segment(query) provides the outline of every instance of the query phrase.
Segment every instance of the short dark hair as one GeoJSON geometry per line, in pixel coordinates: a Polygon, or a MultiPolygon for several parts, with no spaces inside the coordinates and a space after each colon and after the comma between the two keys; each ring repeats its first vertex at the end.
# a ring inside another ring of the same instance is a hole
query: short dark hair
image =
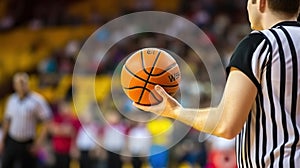
{"type": "Polygon", "coordinates": [[[299,2],[300,0],[267,0],[270,10],[271,9],[277,12],[280,12],[293,15],[298,13],[300,4],[299,2]]]}

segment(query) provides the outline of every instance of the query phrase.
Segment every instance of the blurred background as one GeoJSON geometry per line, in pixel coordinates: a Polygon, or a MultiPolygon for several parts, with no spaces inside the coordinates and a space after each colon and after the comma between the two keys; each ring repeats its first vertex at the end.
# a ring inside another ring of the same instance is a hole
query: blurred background
{"type": "MultiPolygon", "coordinates": [[[[12,76],[17,72],[23,71],[29,73],[31,89],[43,95],[50,105],[54,116],[61,111],[68,111],[76,118],[75,110],[72,101],[72,88],[72,73],[78,52],[88,37],[102,25],[119,16],[138,11],[152,10],[169,12],[183,17],[191,21],[204,31],[218,51],[225,67],[235,46],[250,30],[247,18],[246,1],[235,0],[118,0],[0,0],[0,118],[2,122],[7,98],[13,92],[12,83],[12,76]]],[[[102,111],[116,110],[111,99],[111,81],[112,75],[119,62],[130,53],[142,47],[148,46],[164,48],[174,52],[185,60],[196,76],[198,83],[183,81],[186,85],[190,84],[187,91],[190,96],[191,100],[185,102],[186,107],[192,101],[194,94],[200,94],[202,100],[199,106],[206,106],[210,104],[210,83],[207,73],[203,64],[189,47],[174,38],[156,34],[147,33],[125,39],[111,48],[99,66],[92,62],[87,63],[90,68],[98,72],[95,81],[96,87],[96,102],[92,101],[89,92],[90,87],[83,78],[76,83],[76,89],[82,103],[77,108],[81,111],[88,111],[93,115],[100,111],[95,107],[100,105],[102,111]]],[[[198,132],[191,129],[188,134],[176,145],[169,150],[168,157],[168,167],[235,167],[234,155],[232,142],[216,138],[211,138],[203,142],[198,141],[198,132]]],[[[135,128],[142,128],[143,135],[152,134],[156,131],[156,126],[168,125],[167,121],[157,121],[157,123],[139,123],[133,122],[122,116],[116,117],[107,116],[113,124],[122,124],[122,130],[127,134],[134,133],[135,128]]],[[[55,162],[53,155],[53,135],[49,135],[49,139],[39,154],[39,167],[51,167],[55,162]]],[[[93,160],[97,162],[95,167],[109,167],[107,159],[109,154],[104,148],[92,146],[92,150],[97,149],[93,156],[93,160]]],[[[96,121],[96,136],[103,140],[107,139],[104,127],[101,121],[96,121]]],[[[124,167],[132,167],[132,161],[134,157],[120,157],[124,167]]],[[[123,99],[122,110],[127,111],[133,111],[128,100],[123,99]]],[[[150,167],[149,157],[138,158],[142,163],[142,167],[150,167]]],[[[72,158],[71,167],[79,167],[79,155],[72,158]]],[[[120,138],[120,150],[124,148],[129,149],[126,139],[120,138]]],[[[81,120],[90,121],[92,117],[85,117],[81,120]]],[[[151,142],[163,143],[159,139],[151,142]]],[[[76,147],[80,150],[80,144],[76,147]]]]}

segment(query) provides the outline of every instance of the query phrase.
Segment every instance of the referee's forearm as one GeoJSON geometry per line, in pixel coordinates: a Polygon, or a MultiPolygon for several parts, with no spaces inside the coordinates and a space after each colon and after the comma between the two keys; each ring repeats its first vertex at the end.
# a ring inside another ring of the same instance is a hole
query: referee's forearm
{"type": "Polygon", "coordinates": [[[1,141],[4,142],[7,136],[9,128],[10,122],[8,119],[4,119],[2,129],[3,129],[3,133],[1,141]]]}
{"type": "Polygon", "coordinates": [[[183,108],[180,113],[175,119],[180,121],[186,124],[191,126],[199,131],[215,135],[215,136],[222,137],[227,139],[231,139],[237,135],[230,130],[234,130],[233,129],[230,124],[222,119],[223,107],[222,105],[221,107],[217,107],[205,108],[197,109],[183,108]]]}
{"type": "Polygon", "coordinates": [[[37,138],[35,138],[35,143],[36,145],[40,145],[45,141],[48,131],[49,125],[49,121],[44,121],[42,124],[41,132],[39,134],[37,138]]]}

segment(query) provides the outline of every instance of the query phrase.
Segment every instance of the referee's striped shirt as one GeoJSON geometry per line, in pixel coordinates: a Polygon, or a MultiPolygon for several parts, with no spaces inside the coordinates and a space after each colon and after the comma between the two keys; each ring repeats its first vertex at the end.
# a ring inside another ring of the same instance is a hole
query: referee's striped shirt
{"type": "Polygon", "coordinates": [[[249,77],[256,86],[258,93],[254,104],[246,122],[241,132],[236,138],[236,151],[238,167],[244,168],[261,167],[300,167],[300,143],[299,139],[300,127],[300,23],[291,21],[287,21],[277,24],[268,30],[258,31],[254,31],[242,40],[236,49],[227,68],[227,72],[230,73],[230,67],[236,67],[249,77]]]}
{"type": "Polygon", "coordinates": [[[36,126],[37,122],[42,121],[48,120],[50,118],[51,114],[50,108],[42,96],[33,92],[31,92],[22,99],[15,93],[10,96],[7,103],[5,111],[5,119],[10,122],[9,130],[8,131],[8,135],[15,140],[20,141],[20,142],[29,140],[35,138],[36,126]]]}

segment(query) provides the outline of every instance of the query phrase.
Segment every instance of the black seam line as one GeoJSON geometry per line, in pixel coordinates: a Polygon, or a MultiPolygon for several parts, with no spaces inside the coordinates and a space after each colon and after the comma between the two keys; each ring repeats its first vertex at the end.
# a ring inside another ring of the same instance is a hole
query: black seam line
{"type": "Polygon", "coordinates": [[[247,158],[247,162],[246,162],[248,167],[253,167],[252,165],[250,148],[251,144],[251,130],[252,114],[250,110],[248,117],[248,119],[246,129],[246,139],[247,137],[246,142],[246,152],[245,152],[247,155],[246,160],[247,158]]]}
{"type": "MultiPolygon", "coordinates": [[[[241,168],[244,168],[245,167],[245,163],[243,162],[246,161],[242,158],[245,158],[245,152],[241,151],[241,157],[240,157],[242,165],[241,164],[241,168]]],[[[243,141],[244,144],[243,138],[244,139],[245,135],[244,131],[245,133],[244,127],[241,131],[241,135],[240,137],[241,141],[243,141]]],[[[242,151],[242,146],[241,149],[242,151]]]]}
{"type": "Polygon", "coordinates": [[[246,144],[243,146],[243,149],[244,153],[243,151],[244,156],[243,163],[245,164],[242,166],[248,168],[249,167],[248,162],[248,158],[249,158],[247,150],[247,144],[246,146],[247,140],[246,141],[247,135],[248,134],[247,131],[247,126],[244,126],[243,133],[244,136],[243,137],[244,141],[242,142],[246,144]]]}
{"type": "Polygon", "coordinates": [[[145,65],[143,53],[143,51],[140,52],[140,53],[142,65],[143,70],[146,74],[150,75],[149,71],[148,73],[145,66],[145,65]]]}
{"type": "MultiPolygon", "coordinates": [[[[272,52],[272,46],[268,38],[265,38],[265,42],[259,54],[258,60],[260,60],[261,57],[264,51],[267,49],[268,45],[269,45],[268,51],[266,55],[271,54],[272,52]]],[[[260,68],[261,69],[260,78],[260,82],[262,79],[262,75],[265,70],[266,65],[266,61],[268,57],[266,56],[264,59],[260,68]]],[[[263,33],[260,34],[262,34],[266,37],[263,33]]]]}
{"type": "MultiPolygon", "coordinates": [[[[125,65],[125,69],[132,75],[140,80],[144,82],[147,82],[147,80],[144,79],[140,77],[135,74],[125,65]]],[[[148,81],[148,83],[149,84],[155,85],[159,85],[163,87],[175,87],[179,85],[180,84],[168,85],[164,85],[152,82],[148,81]]]]}
{"type": "MultiPolygon", "coordinates": [[[[268,56],[266,56],[263,61],[263,63],[261,67],[261,74],[260,74],[262,78],[262,75],[266,69],[267,66],[271,64],[268,56]]],[[[261,32],[259,33],[263,34],[266,38],[265,37],[266,41],[266,45],[268,44],[270,48],[269,49],[269,54],[272,54],[273,50],[272,45],[270,41],[267,37],[266,35],[261,32]]],[[[260,53],[259,60],[261,56],[264,51],[262,50],[260,53]]]]}
{"type": "Polygon", "coordinates": [[[293,127],[295,136],[294,142],[292,145],[290,161],[290,167],[295,167],[295,162],[294,158],[296,151],[297,144],[299,140],[299,130],[297,129],[296,116],[297,100],[298,82],[298,64],[297,55],[294,43],[290,35],[287,30],[283,27],[282,28],[288,40],[289,46],[291,51],[292,59],[293,74],[292,75],[292,93],[291,112],[292,123],[293,127]]]}
{"type": "Polygon", "coordinates": [[[260,98],[262,95],[262,91],[260,90],[258,90],[259,97],[255,99],[256,103],[256,112],[255,121],[256,119],[255,128],[256,131],[255,136],[255,146],[256,144],[255,149],[256,149],[255,156],[255,162],[258,168],[260,168],[259,154],[260,148],[259,138],[260,132],[262,130],[260,130],[261,112],[260,105],[261,107],[260,98]]]}
{"type": "MultiPolygon", "coordinates": [[[[134,86],[132,87],[124,87],[124,89],[129,90],[134,89],[143,88],[143,86],[134,86]]],[[[147,88],[146,87],[146,89],[147,89],[147,88]]]]}
{"type": "MultiPolygon", "coordinates": [[[[136,86],[132,87],[125,87],[124,89],[128,90],[137,89],[143,89],[143,87],[141,86],[136,86]]],[[[155,100],[159,102],[160,100],[147,88],[144,89],[149,92],[154,98],[155,100]]]]}
{"type": "MultiPolygon", "coordinates": [[[[141,94],[138,101],[140,104],[140,102],[142,98],[147,85],[151,76],[152,71],[153,72],[155,64],[156,64],[161,52],[159,51],[155,59],[151,69],[150,72],[150,74],[149,74],[147,79],[145,83],[141,94]]],[[[142,61],[143,66],[144,64],[142,59],[142,61]]],[[[143,69],[145,69],[144,66],[143,69]]],[[[142,52],[141,53],[142,55],[142,52]]]]}
{"type": "Polygon", "coordinates": [[[154,74],[152,74],[148,73],[144,68],[145,73],[152,76],[159,76],[165,73],[169,70],[175,67],[176,67],[177,63],[174,63],[170,65],[160,73],[154,74]]]}
{"type": "Polygon", "coordinates": [[[147,104],[136,102],[134,102],[140,105],[147,106],[149,106],[158,105],[160,102],[152,104],[147,104]]]}
{"type": "Polygon", "coordinates": [[[241,146],[242,140],[242,135],[243,137],[242,132],[243,131],[241,131],[238,137],[238,142],[237,143],[239,144],[237,144],[239,147],[238,152],[237,150],[238,156],[238,162],[241,168],[243,164],[242,161],[242,157],[241,153],[243,152],[241,152],[242,148],[242,144],[241,146]]]}
{"type": "MultiPolygon", "coordinates": [[[[272,68],[270,68],[269,73],[268,71],[266,75],[267,81],[268,93],[269,97],[271,113],[271,119],[273,127],[272,131],[273,135],[273,148],[270,153],[270,161],[271,159],[270,167],[273,167],[274,161],[274,152],[278,142],[277,141],[277,125],[275,115],[276,111],[275,110],[274,100],[272,94],[273,96],[273,91],[272,87],[273,87],[271,82],[272,78],[271,71],[272,68]]],[[[281,110],[283,110],[284,99],[285,81],[285,68],[284,53],[283,48],[280,37],[278,36],[277,32],[271,29],[270,31],[274,36],[277,42],[279,48],[280,70],[281,75],[280,76],[282,82],[280,84],[280,98],[281,110]]]]}
{"type": "MultiPolygon", "coordinates": [[[[266,167],[265,166],[265,162],[264,159],[266,155],[267,141],[268,139],[267,138],[266,131],[267,133],[266,126],[266,118],[265,109],[262,109],[261,114],[261,119],[262,135],[262,140],[263,138],[262,147],[264,149],[260,149],[262,150],[261,157],[260,161],[261,161],[262,168],[266,167]]],[[[264,103],[264,99],[263,101],[262,92],[260,98],[261,100],[260,101],[263,106],[264,103]]]]}

